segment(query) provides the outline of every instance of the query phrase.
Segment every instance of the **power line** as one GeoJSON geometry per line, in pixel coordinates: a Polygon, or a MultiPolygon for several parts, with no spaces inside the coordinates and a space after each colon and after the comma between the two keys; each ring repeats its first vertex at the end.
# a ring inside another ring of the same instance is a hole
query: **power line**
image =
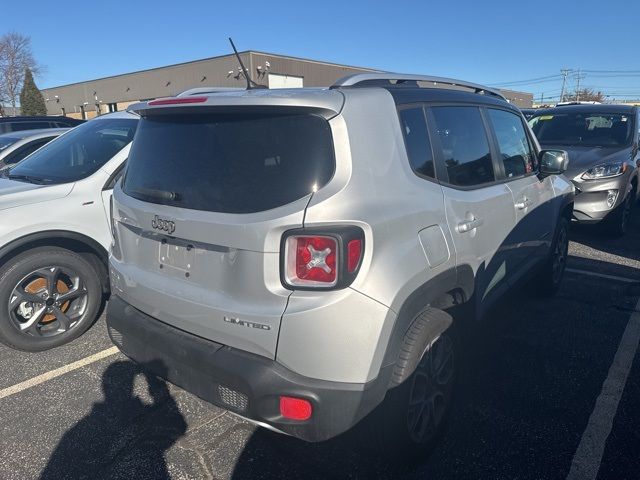
{"type": "Polygon", "coordinates": [[[504,86],[520,84],[527,84],[538,83],[544,81],[557,80],[562,75],[556,74],[554,75],[534,78],[532,79],[520,80],[505,82],[495,83],[491,86],[504,86]]]}
{"type": "MultiPolygon", "coordinates": [[[[560,74],[549,75],[527,79],[494,83],[490,86],[502,87],[501,86],[531,85],[548,82],[555,81],[562,79],[564,81],[571,73],[574,77],[577,73],[573,69],[563,68],[560,74]]],[[[640,77],[640,70],[587,70],[580,69],[581,74],[588,74],[589,77],[598,78],[633,77],[640,77]]]]}
{"type": "Polygon", "coordinates": [[[627,73],[640,74],[640,70],[583,70],[583,72],[588,73],[627,73]]]}

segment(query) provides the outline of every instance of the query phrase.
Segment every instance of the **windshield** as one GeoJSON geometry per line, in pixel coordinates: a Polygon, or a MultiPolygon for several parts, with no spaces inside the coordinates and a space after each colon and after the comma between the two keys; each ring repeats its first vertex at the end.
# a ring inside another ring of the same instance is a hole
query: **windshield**
{"type": "Polygon", "coordinates": [[[85,178],[94,173],[132,140],[137,126],[137,120],[126,118],[115,118],[90,121],[77,127],[49,143],[9,170],[8,178],[36,180],[43,183],[64,183],[76,181],[85,178]]]}
{"type": "Polygon", "coordinates": [[[20,140],[20,138],[12,137],[0,136],[0,152],[20,140]]]}
{"type": "Polygon", "coordinates": [[[552,112],[533,117],[529,120],[529,124],[536,135],[540,143],[557,145],[580,146],[620,147],[630,145],[634,130],[633,119],[632,115],[589,112],[583,112],[572,113],[552,112]]]}

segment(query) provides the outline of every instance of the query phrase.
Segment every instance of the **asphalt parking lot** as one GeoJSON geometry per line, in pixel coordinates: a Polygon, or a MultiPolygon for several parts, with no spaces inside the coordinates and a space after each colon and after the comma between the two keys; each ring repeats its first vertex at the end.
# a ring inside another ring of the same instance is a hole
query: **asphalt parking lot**
{"type": "Polygon", "coordinates": [[[572,228],[569,267],[561,292],[552,300],[539,299],[533,288],[523,287],[497,308],[465,343],[456,401],[449,426],[439,445],[419,468],[393,467],[359,454],[352,435],[322,444],[308,444],[257,428],[176,388],[147,377],[110,346],[103,317],[85,336],[65,347],[40,354],[24,354],[0,346],[0,425],[0,479],[127,478],[220,479],[273,478],[377,478],[562,479],[567,478],[638,479],[640,466],[640,360],[635,357],[640,289],[640,209],[636,209],[630,235],[614,240],[589,228],[572,228]]]}

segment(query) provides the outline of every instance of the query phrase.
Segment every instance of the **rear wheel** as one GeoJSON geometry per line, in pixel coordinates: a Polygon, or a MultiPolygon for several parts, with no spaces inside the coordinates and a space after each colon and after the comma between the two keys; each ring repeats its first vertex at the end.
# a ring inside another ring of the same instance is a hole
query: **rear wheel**
{"type": "Polygon", "coordinates": [[[28,351],[41,351],[62,345],[76,338],[86,331],[95,321],[102,302],[102,287],[98,274],[90,263],[78,255],[65,249],[43,247],[28,251],[8,261],[0,270],[0,341],[13,348],[28,351]]]}
{"type": "Polygon", "coordinates": [[[367,428],[362,432],[368,435],[368,441],[373,436],[377,441],[375,446],[376,454],[382,455],[394,462],[417,462],[425,460],[443,431],[452,405],[456,373],[455,344],[451,327],[428,345],[412,374],[400,385],[390,390],[382,404],[365,420],[367,428]]]}

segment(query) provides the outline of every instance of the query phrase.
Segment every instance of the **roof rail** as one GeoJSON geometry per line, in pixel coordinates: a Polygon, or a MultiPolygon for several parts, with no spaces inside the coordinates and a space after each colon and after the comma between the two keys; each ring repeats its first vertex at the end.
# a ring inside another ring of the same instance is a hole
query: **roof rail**
{"type": "Polygon", "coordinates": [[[244,88],[232,87],[198,87],[192,88],[179,93],[176,97],[183,97],[195,95],[208,94],[219,93],[223,92],[244,90],[244,88]]]}
{"type": "Polygon", "coordinates": [[[400,84],[407,82],[426,82],[433,83],[434,88],[437,88],[438,84],[461,87],[471,89],[476,93],[480,93],[493,95],[505,100],[504,95],[495,89],[481,85],[461,80],[442,77],[409,74],[387,73],[360,73],[344,77],[336,81],[330,88],[358,86],[365,86],[384,85],[387,81],[389,85],[400,84]]]}

